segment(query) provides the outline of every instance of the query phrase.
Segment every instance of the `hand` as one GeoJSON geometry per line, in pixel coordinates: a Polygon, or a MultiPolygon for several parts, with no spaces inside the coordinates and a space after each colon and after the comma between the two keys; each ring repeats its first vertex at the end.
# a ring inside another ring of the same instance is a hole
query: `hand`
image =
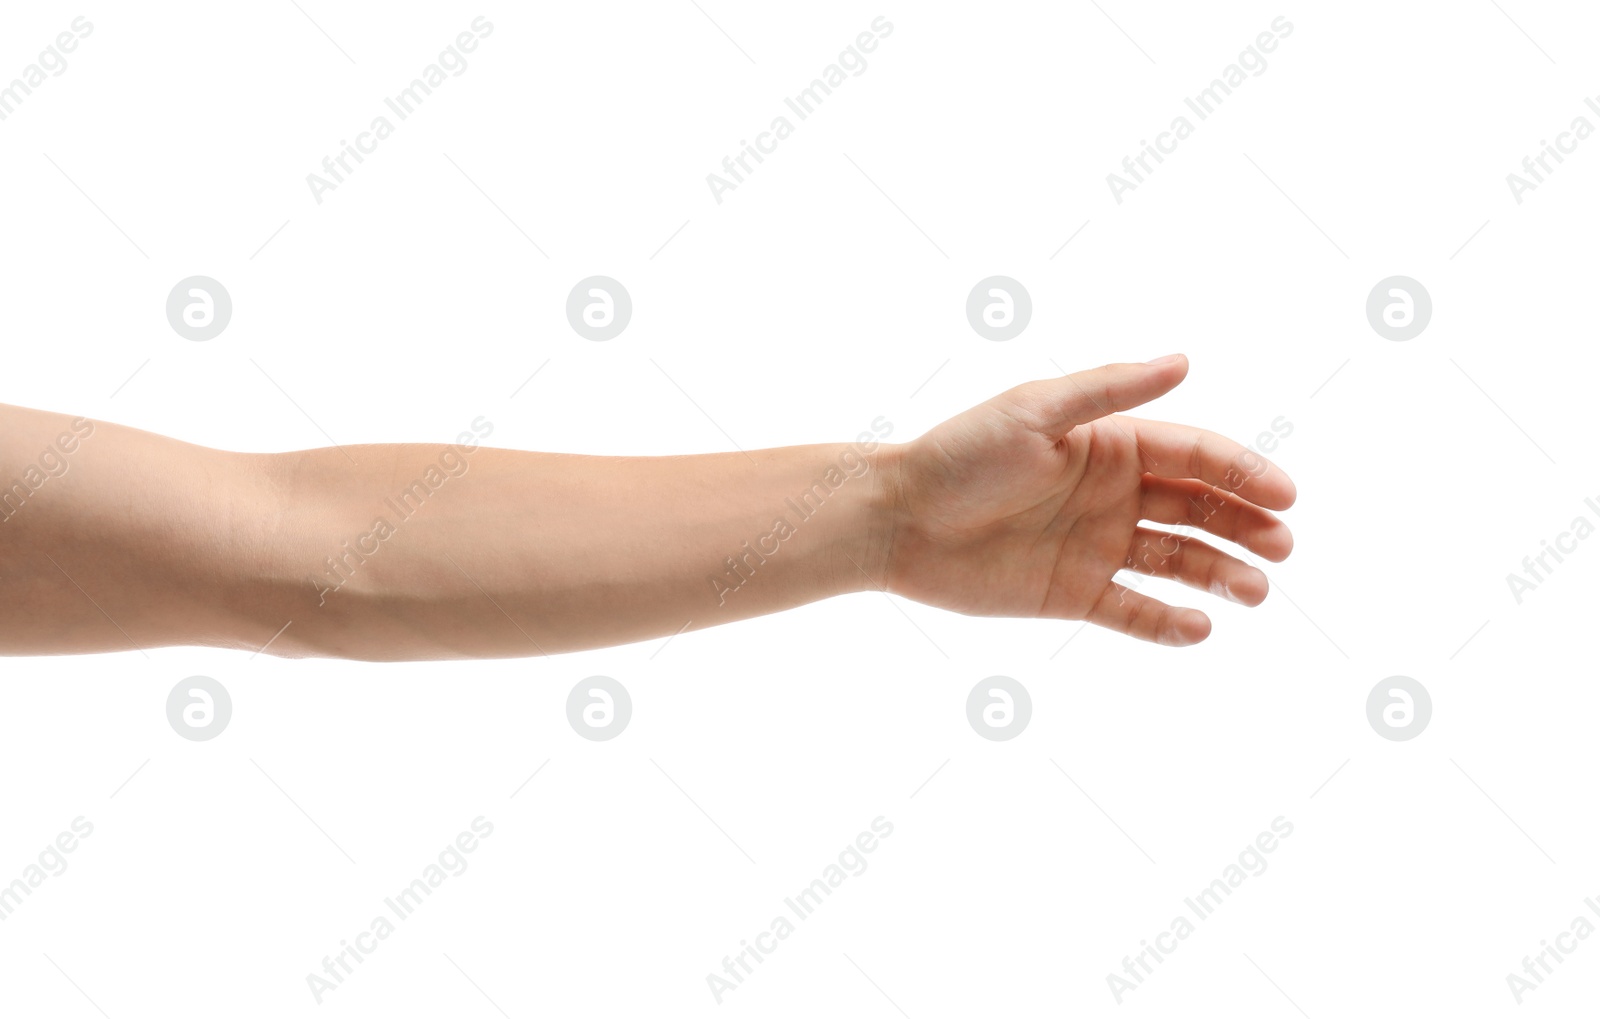
{"type": "Polygon", "coordinates": [[[1118,584],[1112,577],[1122,569],[1168,578],[1253,607],[1266,598],[1268,583],[1262,571],[1197,539],[1141,525],[1141,521],[1197,527],[1274,562],[1287,558],[1293,544],[1289,528],[1267,510],[1291,507],[1296,489],[1285,473],[1240,444],[1199,428],[1120,416],[1176,387],[1188,373],[1187,358],[1173,355],[1147,364],[1116,364],[1055,379],[1024,384],[963,413],[894,451],[889,460],[893,508],[886,571],[886,590],[965,614],[1084,620],[1145,640],[1176,646],[1198,643],[1210,634],[1211,620],[1200,610],[1174,607],[1118,584]]]}

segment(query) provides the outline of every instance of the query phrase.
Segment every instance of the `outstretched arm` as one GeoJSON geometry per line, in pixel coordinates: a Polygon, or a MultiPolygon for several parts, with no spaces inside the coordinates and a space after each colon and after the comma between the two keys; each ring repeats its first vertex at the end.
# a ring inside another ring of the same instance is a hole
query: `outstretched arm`
{"type": "Polygon", "coordinates": [[[0,405],[0,653],[18,655],[98,652],[186,644],[234,647],[283,655],[403,660],[551,654],[658,637],[776,611],[837,594],[880,589],[970,614],[1083,619],[1146,639],[1179,646],[1205,638],[1211,625],[1199,610],[1172,608],[1112,582],[1121,568],[1169,577],[1250,605],[1266,596],[1261,572],[1208,545],[1140,525],[1189,524],[1279,561],[1290,551],[1289,531],[1267,511],[1289,507],[1295,492],[1286,475],[1238,444],[1198,429],[1126,418],[1117,413],[1159,396],[1183,380],[1188,362],[1180,358],[1144,365],[1118,365],[1016,387],[905,444],[888,445],[869,432],[848,443],[677,457],[588,457],[486,448],[469,432],[452,445],[371,445],[265,455],[222,452],[102,422],[0,405]]]}

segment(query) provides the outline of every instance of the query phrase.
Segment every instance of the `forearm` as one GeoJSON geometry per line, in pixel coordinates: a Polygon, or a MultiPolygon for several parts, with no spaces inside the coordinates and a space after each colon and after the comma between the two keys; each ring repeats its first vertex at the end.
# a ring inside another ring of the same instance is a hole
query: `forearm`
{"type": "MultiPolygon", "coordinates": [[[[651,458],[570,456],[455,445],[362,446],[268,455],[224,453],[98,422],[59,478],[53,478],[0,525],[8,620],[0,649],[11,654],[43,654],[191,643],[257,649],[277,654],[387,660],[539,655],[635,641],[767,613],[881,583],[887,544],[889,446],[836,444],[725,454],[651,458]]],[[[7,467],[66,419],[11,408],[7,467]]]]}
{"type": "Polygon", "coordinates": [[[601,457],[408,445],[349,448],[354,466],[336,449],[274,457],[267,468],[281,513],[261,543],[272,551],[271,575],[256,584],[276,614],[295,621],[278,653],[381,659],[494,657],[549,654],[660,637],[763,614],[869,586],[882,575],[883,446],[867,455],[841,444],[677,457],[601,457]]]}

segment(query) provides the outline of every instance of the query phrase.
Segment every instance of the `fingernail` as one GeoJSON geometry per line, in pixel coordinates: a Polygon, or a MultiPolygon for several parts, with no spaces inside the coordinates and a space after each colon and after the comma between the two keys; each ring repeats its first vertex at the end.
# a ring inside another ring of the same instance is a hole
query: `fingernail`
{"type": "Polygon", "coordinates": [[[1172,363],[1179,360],[1184,356],[1181,354],[1171,354],[1145,362],[1150,365],[1160,365],[1172,363]]]}

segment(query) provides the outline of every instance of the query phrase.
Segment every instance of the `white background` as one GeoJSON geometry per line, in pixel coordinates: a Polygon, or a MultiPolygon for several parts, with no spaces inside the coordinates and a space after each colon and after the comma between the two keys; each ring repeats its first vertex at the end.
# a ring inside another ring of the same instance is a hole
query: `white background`
{"type": "Polygon", "coordinates": [[[223,448],[264,451],[380,441],[446,441],[483,414],[498,446],[571,452],[661,454],[848,439],[883,414],[901,441],[1021,380],[1183,350],[1194,363],[1188,383],[1146,412],[1251,440],[1281,415],[1294,428],[1273,455],[1298,481],[1297,550],[1252,611],[1168,587],[1160,596],[1209,610],[1216,632],[1196,649],[1156,648],[1073,623],[969,619],[870,593],[660,642],[542,660],[378,666],[178,649],[0,664],[0,882],[10,882],[80,814],[95,831],[0,928],[0,999],[9,1015],[364,1014],[1128,1015],[1571,1014],[1600,988],[1600,938],[1586,942],[1519,1007],[1505,980],[1599,895],[1592,631],[1600,541],[1587,542],[1519,606],[1505,579],[1600,497],[1593,446],[1595,188],[1600,140],[1588,140],[1519,206],[1504,180],[1600,94],[1596,12],[1579,3],[1347,4],[840,4],[348,4],[289,0],[245,5],[9,5],[0,39],[0,79],[17,74],[81,13],[95,30],[0,127],[4,365],[0,401],[92,416],[223,448]],[[305,981],[480,814],[495,834],[320,1007],[305,981]],[[305,180],[482,13],[495,27],[468,62],[319,206],[305,180]],[[704,181],[881,14],[895,29],[853,76],[720,206],[704,181]],[[1281,14],[1294,32],[1171,157],[1119,206],[1104,181],[1281,14]],[[719,1007],[705,981],[879,815],[895,833],[719,1007]],[[1120,1006],[1106,981],[1280,815],[1294,834],[1120,1006]],[[581,340],[564,319],[567,290],[593,273],[619,278],[633,295],[633,323],[609,344],[581,340]],[[1016,277],[1033,295],[1033,322],[1010,343],[979,339],[962,312],[968,289],[994,273],[1016,277]],[[216,677],[233,695],[232,725],[209,743],[180,740],[163,714],[173,684],[196,673],[216,677]],[[990,675],[1014,676],[1032,693],[1033,722],[1011,742],[980,740],[964,716],[967,691],[990,675]],[[1380,739],[1364,713],[1368,691],[1390,675],[1414,676],[1433,694],[1433,723],[1410,743],[1380,739]],[[1386,341],[1365,320],[1367,291],[1394,273],[1418,278],[1433,296],[1433,321],[1417,340],[1386,341]],[[163,316],[167,291],[200,273],[232,292],[233,323],[208,344],[179,339],[163,316]],[[632,692],[633,723],[611,743],[579,739],[564,715],[569,689],[600,673],[632,692]]]}

